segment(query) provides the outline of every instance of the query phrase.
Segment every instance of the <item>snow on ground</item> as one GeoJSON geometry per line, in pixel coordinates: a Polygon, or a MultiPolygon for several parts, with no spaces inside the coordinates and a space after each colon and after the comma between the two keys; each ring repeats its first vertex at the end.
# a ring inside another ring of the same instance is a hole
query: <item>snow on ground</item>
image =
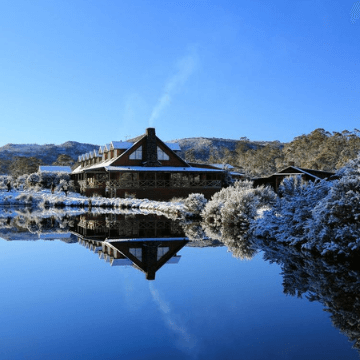
{"type": "Polygon", "coordinates": [[[50,190],[46,189],[40,191],[28,190],[20,191],[16,190],[6,191],[0,191],[0,206],[4,207],[3,210],[12,211],[11,208],[17,206],[26,206],[33,207],[39,210],[55,207],[77,207],[100,208],[117,208],[138,209],[142,212],[157,213],[165,214],[177,217],[185,215],[186,212],[182,203],[151,201],[147,199],[132,199],[95,197],[89,198],[81,195],[77,193],[69,192],[67,196],[62,192],[55,191],[53,195],[50,190]]]}

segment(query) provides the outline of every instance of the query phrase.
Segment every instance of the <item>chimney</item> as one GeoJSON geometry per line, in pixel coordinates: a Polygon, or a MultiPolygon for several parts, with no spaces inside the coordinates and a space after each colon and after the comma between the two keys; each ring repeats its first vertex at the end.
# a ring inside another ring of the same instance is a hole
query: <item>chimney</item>
{"type": "Polygon", "coordinates": [[[146,131],[147,138],[146,143],[147,141],[146,150],[146,161],[144,162],[144,166],[152,167],[161,165],[157,158],[157,144],[156,139],[155,128],[147,128],[146,131]]]}

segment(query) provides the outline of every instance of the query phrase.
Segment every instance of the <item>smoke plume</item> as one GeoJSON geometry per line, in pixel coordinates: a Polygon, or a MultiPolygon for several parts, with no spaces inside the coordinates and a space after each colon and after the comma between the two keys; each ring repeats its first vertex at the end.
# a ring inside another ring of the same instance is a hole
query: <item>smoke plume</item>
{"type": "Polygon", "coordinates": [[[170,104],[172,97],[179,87],[180,87],[184,84],[193,72],[196,66],[197,62],[197,56],[195,51],[192,51],[190,54],[180,59],[177,63],[177,72],[169,79],[164,88],[164,90],[153,110],[150,117],[149,121],[149,125],[152,126],[163,110],[170,104]]]}

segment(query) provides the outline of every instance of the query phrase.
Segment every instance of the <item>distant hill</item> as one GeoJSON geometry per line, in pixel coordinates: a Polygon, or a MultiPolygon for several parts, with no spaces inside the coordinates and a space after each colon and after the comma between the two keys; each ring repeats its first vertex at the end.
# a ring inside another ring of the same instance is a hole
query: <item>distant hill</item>
{"type": "MultiPolygon", "coordinates": [[[[323,129],[316,129],[310,133],[297,136],[289,143],[281,143],[277,141],[252,141],[244,137],[237,139],[207,138],[203,137],[189,138],[165,141],[171,143],[177,142],[182,149],[179,155],[188,161],[202,163],[227,163],[249,176],[254,177],[269,175],[286,167],[291,163],[303,168],[330,171],[334,171],[342,167],[348,161],[355,158],[360,152],[360,130],[336,132],[330,133],[323,129]]],[[[23,174],[27,174],[38,171],[38,165],[64,165],[73,166],[77,160],[78,156],[98,148],[100,145],[79,143],[74,141],[69,141],[60,145],[48,144],[44,145],[30,144],[23,145],[19,144],[8,144],[0,148],[0,174],[10,174],[16,177],[23,174]]]]}
{"type": "Polygon", "coordinates": [[[85,153],[99,147],[98,145],[90,144],[86,144],[80,143],[73,141],[69,141],[60,145],[50,144],[41,145],[35,144],[7,144],[4,146],[0,147],[0,159],[5,159],[7,160],[15,156],[22,157],[35,157],[41,160],[48,165],[49,165],[56,161],[59,155],[65,154],[71,156],[75,160],[77,160],[78,155],[85,153]]]}
{"type": "MultiPolygon", "coordinates": [[[[69,141],[59,145],[51,144],[40,145],[36,144],[10,144],[0,147],[0,174],[9,174],[16,176],[37,171],[39,165],[67,165],[72,166],[77,160],[78,156],[98,148],[99,145],[69,141]]],[[[270,142],[237,140],[217,138],[207,138],[200,137],[196,138],[188,138],[166,141],[170,143],[178,142],[182,150],[180,156],[189,161],[202,162],[207,162],[209,161],[218,162],[226,158],[228,154],[236,151],[239,143],[243,144],[247,150],[255,150],[264,146],[270,142]]]]}
{"type": "Polygon", "coordinates": [[[180,156],[187,159],[189,161],[194,161],[207,162],[210,160],[217,161],[226,158],[230,152],[234,154],[241,144],[245,151],[250,150],[256,150],[270,144],[280,148],[284,146],[278,141],[251,141],[245,137],[238,140],[232,139],[215,138],[195,137],[193,138],[188,138],[166,141],[171,143],[176,142],[180,145],[182,152],[181,150],[180,156]]]}
{"type": "Polygon", "coordinates": [[[73,141],[69,141],[59,145],[51,144],[40,145],[36,144],[7,144],[4,146],[0,147],[0,174],[10,174],[14,176],[18,176],[27,173],[37,171],[39,165],[51,165],[55,164],[72,165],[77,161],[78,156],[99,147],[98,145],[81,143],[73,141]]]}

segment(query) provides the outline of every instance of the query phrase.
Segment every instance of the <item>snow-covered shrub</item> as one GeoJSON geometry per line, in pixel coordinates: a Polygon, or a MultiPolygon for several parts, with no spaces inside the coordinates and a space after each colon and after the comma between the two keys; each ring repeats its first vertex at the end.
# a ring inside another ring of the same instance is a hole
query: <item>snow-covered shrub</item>
{"type": "Polygon", "coordinates": [[[304,182],[301,178],[301,176],[285,178],[279,188],[279,196],[271,209],[264,212],[262,216],[258,218],[252,226],[253,235],[270,238],[280,242],[288,243],[292,245],[301,244],[308,241],[308,234],[309,222],[312,218],[312,210],[318,203],[322,199],[327,195],[331,184],[324,180],[317,182],[304,182]]]}
{"type": "Polygon", "coordinates": [[[7,184],[10,183],[12,187],[13,185],[13,177],[9,175],[0,175],[0,190],[7,190],[7,184]]]}
{"type": "Polygon", "coordinates": [[[333,181],[333,185],[327,196],[321,200],[313,210],[313,218],[309,226],[309,242],[304,247],[310,249],[314,248],[324,254],[329,252],[333,254],[349,254],[353,251],[360,250],[360,157],[350,162],[336,174],[341,179],[333,181]]]}
{"type": "Polygon", "coordinates": [[[276,195],[272,189],[264,187],[253,188],[252,181],[241,181],[235,183],[234,186],[226,188],[215,194],[207,204],[201,214],[203,218],[202,225],[206,234],[210,237],[220,240],[237,252],[237,256],[243,258],[251,258],[254,252],[251,246],[247,232],[252,222],[257,218],[259,209],[265,206],[271,206],[276,199],[276,195]]]}
{"type": "Polygon", "coordinates": [[[184,201],[184,206],[186,211],[193,214],[194,216],[198,216],[204,208],[207,202],[207,200],[204,196],[203,194],[197,193],[191,193],[184,201]]]}
{"type": "Polygon", "coordinates": [[[206,238],[204,231],[200,223],[201,222],[193,221],[187,221],[182,224],[182,228],[184,231],[185,236],[190,240],[193,241],[200,241],[206,238]]]}
{"type": "Polygon", "coordinates": [[[27,176],[26,182],[27,186],[32,187],[33,187],[39,184],[40,182],[40,175],[37,173],[33,173],[27,176]]]}
{"type": "Polygon", "coordinates": [[[221,221],[221,209],[224,205],[228,194],[228,188],[224,188],[212,196],[211,200],[207,202],[204,208],[201,213],[202,221],[202,225],[204,228],[206,234],[210,237],[216,239],[220,237],[220,230],[222,222],[221,221]]]}
{"type": "Polygon", "coordinates": [[[256,217],[259,208],[265,206],[270,206],[276,200],[276,195],[272,189],[267,187],[261,187],[253,188],[253,185],[251,181],[238,181],[233,186],[226,188],[215,194],[212,198],[206,205],[202,213],[202,216],[205,222],[209,225],[214,224],[214,218],[223,224],[223,226],[237,226],[238,228],[246,230],[249,224],[256,217]]]}
{"type": "Polygon", "coordinates": [[[26,182],[26,186],[33,187],[37,186],[41,188],[50,189],[53,184],[58,190],[61,182],[63,183],[66,182],[69,187],[70,180],[70,176],[68,173],[62,172],[58,172],[46,171],[44,172],[38,173],[33,173],[27,176],[26,182]]]}
{"type": "Polygon", "coordinates": [[[23,190],[27,187],[27,181],[28,175],[26,174],[27,175],[22,175],[17,178],[14,183],[14,187],[17,189],[22,191],[23,190]]]}
{"type": "Polygon", "coordinates": [[[52,184],[58,185],[57,177],[58,179],[58,173],[54,172],[49,172],[45,171],[47,172],[41,172],[39,182],[42,188],[46,188],[47,189],[51,188],[52,184]]]}
{"type": "Polygon", "coordinates": [[[181,197],[172,197],[174,198],[170,199],[170,202],[173,203],[184,203],[184,201],[185,199],[181,197]]]}
{"type": "Polygon", "coordinates": [[[21,204],[32,204],[34,199],[32,195],[25,193],[23,193],[16,197],[16,200],[21,204]]]}

